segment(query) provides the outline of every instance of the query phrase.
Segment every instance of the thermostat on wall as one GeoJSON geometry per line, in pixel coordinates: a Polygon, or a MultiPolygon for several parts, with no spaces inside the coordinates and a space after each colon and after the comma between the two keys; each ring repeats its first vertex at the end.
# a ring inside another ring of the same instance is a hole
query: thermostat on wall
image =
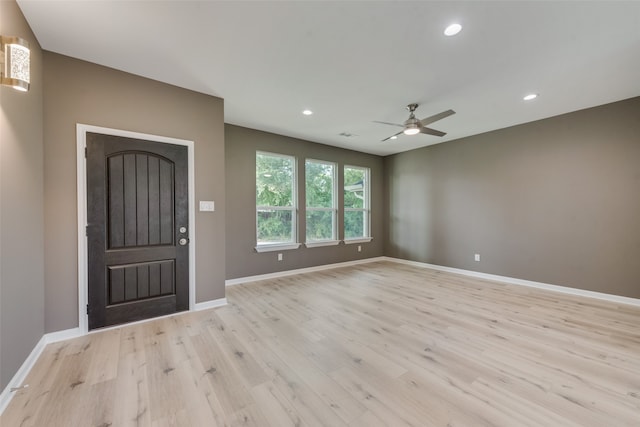
{"type": "Polygon", "coordinates": [[[211,211],[211,212],[215,211],[215,206],[214,201],[200,201],[199,204],[199,210],[202,211],[211,211]]]}

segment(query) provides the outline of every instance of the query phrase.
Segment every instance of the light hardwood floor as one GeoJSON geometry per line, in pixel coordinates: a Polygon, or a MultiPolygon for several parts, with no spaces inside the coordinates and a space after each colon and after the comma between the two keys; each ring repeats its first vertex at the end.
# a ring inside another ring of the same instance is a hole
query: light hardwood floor
{"type": "Polygon", "coordinates": [[[190,313],[98,333],[48,346],[25,382],[30,386],[18,392],[0,419],[0,426],[214,426],[218,425],[289,426],[597,426],[601,427],[640,426],[640,308],[502,284],[388,262],[375,263],[234,286],[227,289],[228,306],[208,311],[190,313]]]}

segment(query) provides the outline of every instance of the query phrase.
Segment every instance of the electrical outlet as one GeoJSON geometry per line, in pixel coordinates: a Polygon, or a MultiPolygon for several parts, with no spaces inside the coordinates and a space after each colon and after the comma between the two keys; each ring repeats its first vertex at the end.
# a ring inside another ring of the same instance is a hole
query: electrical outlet
{"type": "Polygon", "coordinates": [[[283,255],[282,253],[278,253],[277,256],[278,261],[282,261],[283,259],[283,255]]]}
{"type": "Polygon", "coordinates": [[[476,262],[480,262],[480,254],[475,254],[474,259],[476,262]]]}
{"type": "Polygon", "coordinates": [[[362,252],[362,248],[361,245],[358,245],[357,247],[357,251],[360,252],[362,252]]]}

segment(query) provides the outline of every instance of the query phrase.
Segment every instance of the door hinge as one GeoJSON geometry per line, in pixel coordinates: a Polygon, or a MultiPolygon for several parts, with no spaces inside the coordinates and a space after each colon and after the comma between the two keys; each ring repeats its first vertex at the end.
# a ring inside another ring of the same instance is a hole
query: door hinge
{"type": "Polygon", "coordinates": [[[89,304],[87,304],[86,307],[86,314],[88,315],[90,311],[89,306],[89,304]]]}
{"type": "Polygon", "coordinates": [[[84,154],[86,159],[87,157],[87,151],[88,153],[87,148],[86,146],[84,149],[84,154]]]}

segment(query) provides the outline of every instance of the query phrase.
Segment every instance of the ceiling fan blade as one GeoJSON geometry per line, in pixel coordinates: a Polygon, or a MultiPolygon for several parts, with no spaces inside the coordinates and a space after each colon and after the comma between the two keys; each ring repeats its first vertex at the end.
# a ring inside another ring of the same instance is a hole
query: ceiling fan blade
{"type": "Polygon", "coordinates": [[[444,132],[429,128],[425,127],[421,127],[420,129],[420,133],[437,136],[441,137],[442,136],[446,135],[446,133],[444,132]]]}
{"type": "Polygon", "coordinates": [[[424,126],[445,118],[456,113],[452,110],[447,110],[432,116],[419,120],[423,127],[424,126]]]}
{"type": "Polygon", "coordinates": [[[373,121],[374,123],[378,123],[382,124],[395,126],[400,127],[404,127],[404,125],[400,124],[393,123],[380,121],[373,121]]]}
{"type": "Polygon", "coordinates": [[[393,135],[382,140],[382,142],[386,141],[390,139],[403,133],[403,131],[401,131],[393,135]]]}

